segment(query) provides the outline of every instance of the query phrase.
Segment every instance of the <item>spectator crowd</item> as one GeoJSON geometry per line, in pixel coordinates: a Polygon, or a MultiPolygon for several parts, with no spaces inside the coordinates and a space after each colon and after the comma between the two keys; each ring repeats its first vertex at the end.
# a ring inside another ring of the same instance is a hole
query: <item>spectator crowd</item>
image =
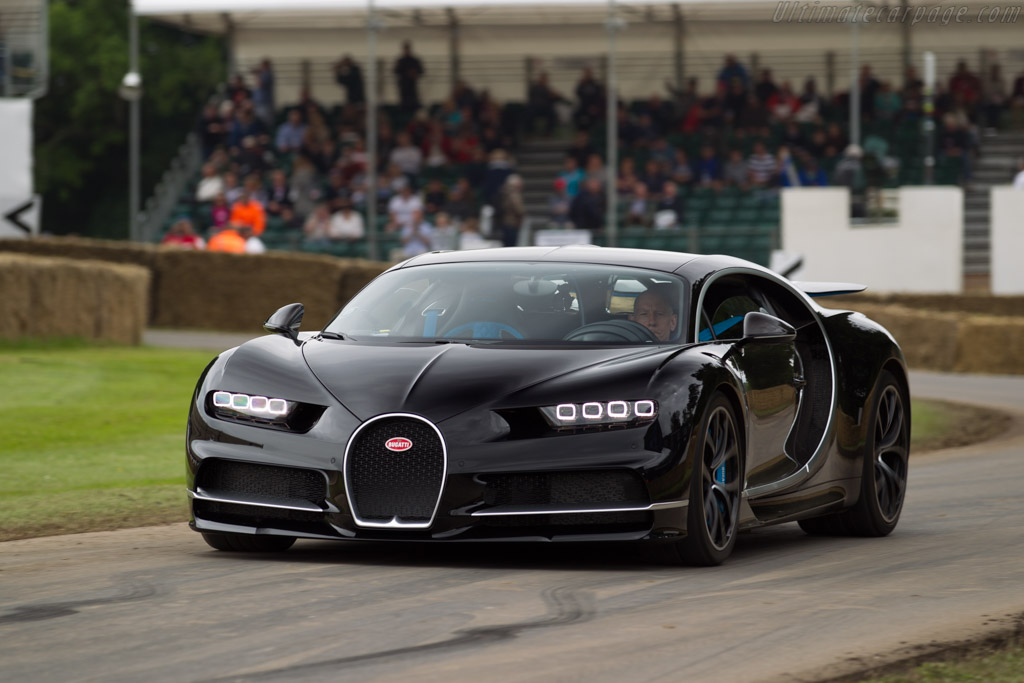
{"type": "MultiPolygon", "coordinates": [[[[868,64],[862,67],[859,83],[863,144],[851,145],[845,129],[849,92],[826,98],[812,76],[796,88],[764,67],[755,77],[733,56],[727,55],[714,83],[703,92],[696,77],[639,102],[617,102],[616,119],[620,158],[614,186],[608,188],[604,152],[606,92],[591,70],[584,69],[571,99],[554,89],[543,71],[531,82],[525,106],[502,105],[487,92],[459,80],[444,101],[425,107],[418,90],[426,69],[407,40],[392,70],[400,102],[377,110],[377,167],[368,166],[365,85],[360,64],[347,54],[333,66],[334,79],[345,94],[344,103],[328,109],[304,88],[296,104],[278,109],[273,64],[264,59],[247,78],[234,76],[220,104],[205,107],[199,131],[205,162],[187,211],[169,229],[163,241],[177,247],[253,253],[284,244],[317,250],[364,244],[368,207],[375,206],[382,238],[407,257],[436,248],[471,248],[488,245],[487,236],[507,245],[515,244],[526,213],[523,178],[515,171],[514,156],[521,132],[548,137],[568,126],[571,139],[546,208],[553,226],[603,230],[608,192],[614,193],[625,225],[670,229],[688,223],[687,198],[696,193],[734,192],[763,195],[780,187],[846,185],[856,193],[866,187],[914,180],[913,168],[922,154],[920,124],[926,113],[922,80],[910,68],[899,85],[876,78],[868,64]]],[[[968,182],[982,132],[1024,112],[1024,75],[1007,87],[997,64],[982,79],[961,62],[952,77],[935,93],[936,154],[957,181],[968,182]]]]}

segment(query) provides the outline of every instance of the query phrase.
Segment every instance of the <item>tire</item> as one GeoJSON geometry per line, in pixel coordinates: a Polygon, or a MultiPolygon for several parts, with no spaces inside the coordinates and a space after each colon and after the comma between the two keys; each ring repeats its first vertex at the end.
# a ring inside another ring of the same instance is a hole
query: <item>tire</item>
{"type": "Polygon", "coordinates": [[[732,553],[737,538],[744,477],[744,453],[736,416],[731,404],[723,394],[717,393],[712,396],[701,424],[692,471],[687,516],[687,536],[675,546],[680,561],[686,564],[700,566],[712,566],[720,564],[732,553]]]}
{"type": "Polygon", "coordinates": [[[268,536],[264,535],[254,536],[239,534],[202,532],[203,539],[209,546],[219,551],[232,552],[282,552],[288,550],[296,541],[295,537],[277,536],[268,536]]]}
{"type": "Polygon", "coordinates": [[[884,371],[879,375],[863,456],[863,468],[859,498],[856,504],[841,513],[799,521],[801,528],[811,535],[844,535],[874,537],[886,536],[896,528],[901,512],[906,490],[909,454],[909,402],[906,390],[889,371],[884,371]]]}

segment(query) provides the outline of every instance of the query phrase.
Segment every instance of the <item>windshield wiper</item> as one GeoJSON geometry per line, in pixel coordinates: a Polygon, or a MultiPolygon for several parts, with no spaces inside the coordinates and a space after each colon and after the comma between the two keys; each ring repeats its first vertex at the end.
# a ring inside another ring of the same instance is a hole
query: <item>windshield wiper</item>
{"type": "Polygon", "coordinates": [[[323,339],[342,340],[346,339],[346,337],[340,333],[335,332],[331,331],[321,331],[319,336],[323,339]]]}

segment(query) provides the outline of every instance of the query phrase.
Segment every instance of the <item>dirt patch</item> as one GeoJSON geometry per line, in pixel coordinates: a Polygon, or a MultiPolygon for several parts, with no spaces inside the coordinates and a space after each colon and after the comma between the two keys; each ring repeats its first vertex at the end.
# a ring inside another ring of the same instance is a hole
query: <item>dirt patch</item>
{"type": "MultiPolygon", "coordinates": [[[[887,657],[890,661],[880,665],[868,666],[856,672],[835,677],[828,677],[817,679],[817,683],[855,683],[887,676],[901,676],[911,674],[913,669],[922,664],[960,661],[968,658],[985,656],[1024,645],[1024,615],[1007,615],[1005,620],[1012,623],[974,640],[970,639],[948,642],[934,642],[907,647],[892,653],[887,657]]],[[[920,680],[933,680],[929,678],[920,680]]]]}
{"type": "Polygon", "coordinates": [[[121,515],[110,515],[98,517],[77,517],[70,515],[63,519],[33,523],[15,528],[0,528],[0,542],[42,537],[105,531],[180,523],[188,521],[189,513],[185,505],[184,484],[182,484],[182,499],[180,503],[141,507],[129,516],[121,515]]]}
{"type": "Polygon", "coordinates": [[[977,444],[996,437],[1008,431],[1016,420],[1012,415],[996,410],[944,401],[929,400],[925,402],[930,404],[942,412],[948,426],[936,435],[912,441],[912,454],[919,455],[928,452],[977,444]]]}

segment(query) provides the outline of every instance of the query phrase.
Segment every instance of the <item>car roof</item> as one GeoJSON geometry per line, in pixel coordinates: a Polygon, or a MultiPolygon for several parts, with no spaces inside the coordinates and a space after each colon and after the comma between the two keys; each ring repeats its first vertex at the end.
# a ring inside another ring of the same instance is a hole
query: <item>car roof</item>
{"type": "Polygon", "coordinates": [[[516,261],[583,263],[605,265],[632,266],[671,273],[699,256],[690,253],[624,248],[607,248],[590,245],[570,245],[557,247],[516,247],[455,251],[430,252],[410,259],[399,264],[395,268],[446,263],[516,261]]]}

